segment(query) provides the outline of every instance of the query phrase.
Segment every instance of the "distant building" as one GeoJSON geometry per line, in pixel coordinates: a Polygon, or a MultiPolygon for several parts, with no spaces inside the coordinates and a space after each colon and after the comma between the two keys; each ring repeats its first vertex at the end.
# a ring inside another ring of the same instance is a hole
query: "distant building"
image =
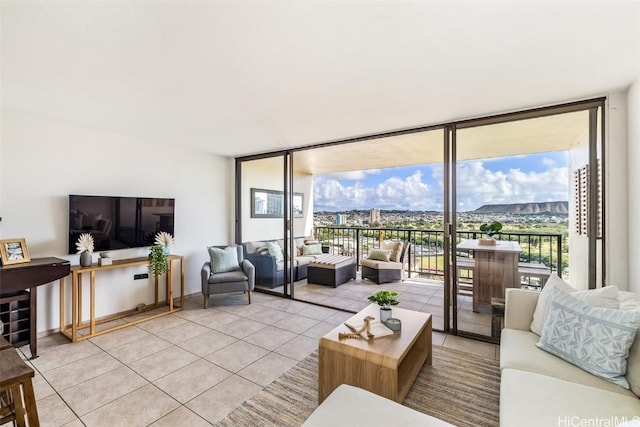
{"type": "Polygon", "coordinates": [[[347,221],[347,216],[346,214],[336,213],[335,218],[335,225],[345,225],[347,221]]]}
{"type": "Polygon", "coordinates": [[[369,212],[369,224],[373,226],[378,225],[379,225],[381,221],[380,216],[380,209],[376,208],[372,208],[369,212]]]}

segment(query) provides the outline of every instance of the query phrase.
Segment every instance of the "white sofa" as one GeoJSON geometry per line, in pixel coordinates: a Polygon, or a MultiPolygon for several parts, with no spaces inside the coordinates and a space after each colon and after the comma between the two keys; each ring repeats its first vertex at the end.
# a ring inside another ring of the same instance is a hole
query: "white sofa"
{"type": "Polygon", "coordinates": [[[302,426],[307,427],[359,427],[386,426],[390,427],[399,426],[434,427],[453,427],[452,425],[441,420],[414,410],[393,401],[370,392],[350,385],[342,384],[333,391],[311,415],[302,426]]]}
{"type": "MultiPolygon", "coordinates": [[[[505,305],[505,327],[502,331],[500,355],[501,379],[500,402],[500,425],[505,427],[518,426],[566,426],[599,425],[616,426],[623,422],[640,418],[640,330],[637,334],[629,354],[626,377],[632,389],[627,389],[585,371],[537,347],[540,337],[530,330],[540,292],[515,289],[507,289],[505,305]]],[[[619,292],[620,309],[640,309],[640,297],[630,292],[619,292]]]]}

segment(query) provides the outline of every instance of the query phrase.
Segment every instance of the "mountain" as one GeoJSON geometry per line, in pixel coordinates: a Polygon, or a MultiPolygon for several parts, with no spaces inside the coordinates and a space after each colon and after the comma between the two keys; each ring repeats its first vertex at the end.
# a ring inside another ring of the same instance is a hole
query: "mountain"
{"type": "Polygon", "coordinates": [[[482,214],[495,213],[508,214],[506,213],[517,214],[568,214],[568,201],[555,201],[553,202],[542,202],[524,203],[506,204],[484,205],[472,212],[475,213],[482,214]]]}

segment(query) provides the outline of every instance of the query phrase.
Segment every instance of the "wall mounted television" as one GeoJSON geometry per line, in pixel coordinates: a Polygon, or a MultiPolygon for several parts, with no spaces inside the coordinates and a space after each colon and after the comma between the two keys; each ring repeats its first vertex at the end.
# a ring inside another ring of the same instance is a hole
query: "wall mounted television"
{"type": "Polygon", "coordinates": [[[168,232],[175,237],[174,228],[175,199],[169,198],[123,197],[86,195],[69,195],[69,235],[68,246],[69,254],[77,254],[76,243],[80,234],[89,233],[94,237],[95,252],[150,246],[154,244],[155,236],[160,231],[168,232]]]}

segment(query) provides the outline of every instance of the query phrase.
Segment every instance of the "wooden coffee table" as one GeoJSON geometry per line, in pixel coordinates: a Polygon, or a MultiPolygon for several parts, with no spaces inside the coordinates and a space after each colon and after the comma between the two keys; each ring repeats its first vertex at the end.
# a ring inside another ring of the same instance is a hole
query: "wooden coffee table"
{"type": "MultiPolygon", "coordinates": [[[[340,325],[321,338],[319,342],[319,376],[318,380],[319,404],[336,388],[343,383],[362,388],[400,403],[404,400],[423,364],[432,364],[432,318],[430,314],[393,307],[393,317],[401,319],[402,329],[392,335],[370,340],[352,339],[338,339],[338,332],[350,332],[346,326],[340,325]]],[[[372,304],[355,315],[349,320],[360,320],[369,315],[379,320],[379,305],[372,304]]]]}

